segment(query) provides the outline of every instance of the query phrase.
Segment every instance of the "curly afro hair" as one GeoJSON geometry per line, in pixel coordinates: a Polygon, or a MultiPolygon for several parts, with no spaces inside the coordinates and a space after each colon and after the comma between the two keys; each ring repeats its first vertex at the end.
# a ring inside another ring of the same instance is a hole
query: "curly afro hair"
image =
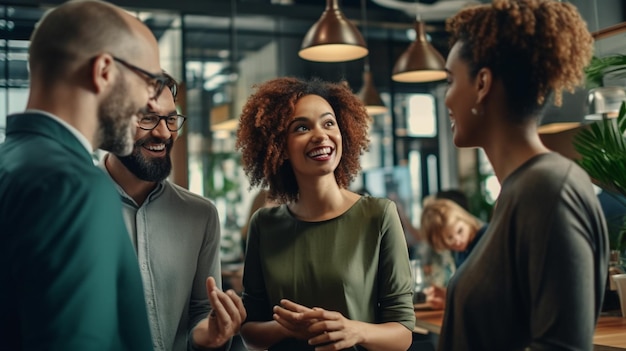
{"type": "Polygon", "coordinates": [[[326,82],[315,78],[307,81],[291,77],[284,77],[270,80],[255,87],[256,91],[248,99],[243,108],[237,132],[236,148],[241,151],[243,168],[252,186],[258,186],[269,189],[269,198],[284,203],[297,201],[299,190],[290,162],[287,158],[287,126],[294,112],[297,101],[302,97],[308,95],[317,95],[325,99],[334,111],[342,137],[342,158],[334,173],[340,187],[347,188],[360,169],[360,157],[367,149],[369,144],[368,133],[368,124],[369,118],[362,103],[352,92],[347,84],[326,82]]]}
{"type": "Polygon", "coordinates": [[[447,21],[447,29],[451,34],[451,46],[458,41],[462,44],[459,56],[468,63],[473,78],[481,68],[490,68],[495,78],[501,79],[506,90],[508,106],[517,113],[514,117],[520,120],[540,112],[550,94],[554,93],[555,105],[560,107],[563,89],[573,92],[574,88],[582,83],[585,68],[590,61],[593,51],[593,39],[575,6],[568,3],[551,0],[494,0],[492,4],[486,4],[468,8],[461,11],[447,21]]]}

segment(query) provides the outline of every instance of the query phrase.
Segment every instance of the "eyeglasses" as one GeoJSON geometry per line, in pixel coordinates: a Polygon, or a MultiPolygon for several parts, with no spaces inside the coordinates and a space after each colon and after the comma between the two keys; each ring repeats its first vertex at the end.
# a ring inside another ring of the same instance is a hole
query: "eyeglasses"
{"type": "MultiPolygon", "coordinates": [[[[166,86],[172,90],[171,86],[173,81],[173,85],[176,85],[172,78],[169,76],[162,73],[160,74],[154,74],[149,72],[129,63],[126,61],[117,57],[113,56],[113,59],[147,80],[151,89],[153,89],[153,96],[149,99],[157,99],[160,95],[163,90],[166,86]]],[[[171,92],[174,94],[176,89],[171,92]]]]}
{"type": "Polygon", "coordinates": [[[141,115],[138,120],[138,127],[144,130],[150,131],[157,127],[161,120],[165,120],[167,128],[170,132],[174,132],[181,129],[186,119],[185,115],[177,114],[173,114],[165,116],[161,116],[157,114],[151,113],[141,115]]]}
{"type": "Polygon", "coordinates": [[[172,94],[173,97],[176,102],[177,95],[178,85],[178,84],[175,79],[165,72],[163,72],[164,76],[166,76],[168,80],[166,81],[166,85],[172,94]]]}

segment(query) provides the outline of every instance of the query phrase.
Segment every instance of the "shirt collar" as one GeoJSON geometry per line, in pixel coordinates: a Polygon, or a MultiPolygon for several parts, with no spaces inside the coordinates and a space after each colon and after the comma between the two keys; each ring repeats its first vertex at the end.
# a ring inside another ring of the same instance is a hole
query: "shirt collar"
{"type": "Polygon", "coordinates": [[[91,154],[94,152],[93,147],[86,137],[77,129],[68,123],[57,116],[54,115],[49,112],[41,110],[35,109],[27,109],[24,113],[36,113],[50,118],[54,120],[63,126],[71,133],[75,136],[87,151],[91,154]]]}

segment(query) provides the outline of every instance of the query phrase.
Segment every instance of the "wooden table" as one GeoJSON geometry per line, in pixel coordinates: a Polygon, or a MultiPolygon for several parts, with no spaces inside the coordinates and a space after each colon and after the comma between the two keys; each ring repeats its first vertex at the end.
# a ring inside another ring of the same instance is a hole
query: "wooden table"
{"type": "Polygon", "coordinates": [[[419,308],[415,310],[416,320],[415,327],[414,331],[418,333],[425,334],[429,332],[437,334],[440,334],[441,325],[442,325],[444,310],[429,310],[425,308],[419,308]]]}
{"type": "MultiPolygon", "coordinates": [[[[626,350],[626,319],[618,316],[601,316],[598,321],[593,341],[594,347],[594,351],[609,351],[626,350]]],[[[444,311],[442,310],[428,310],[421,306],[415,311],[416,319],[414,332],[424,334],[430,333],[440,334],[444,311]]]]}
{"type": "Polygon", "coordinates": [[[596,331],[594,335],[594,350],[599,351],[603,351],[626,350],[626,318],[615,316],[601,316],[596,327],[596,331]]]}

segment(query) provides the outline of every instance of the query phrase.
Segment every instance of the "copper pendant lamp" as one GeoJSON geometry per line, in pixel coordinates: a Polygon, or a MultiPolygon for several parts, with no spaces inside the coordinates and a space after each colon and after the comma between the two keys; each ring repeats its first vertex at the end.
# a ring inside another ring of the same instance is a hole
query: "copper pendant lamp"
{"type": "Polygon", "coordinates": [[[307,60],[321,62],[338,62],[355,60],[366,56],[368,52],[364,39],[356,27],[344,16],[339,7],[338,0],[327,0],[325,9],[320,18],[309,30],[305,36],[299,52],[300,57],[307,60]]]}
{"type": "Polygon", "coordinates": [[[393,81],[411,83],[430,82],[446,79],[445,62],[443,57],[428,41],[425,34],[424,23],[417,17],[415,24],[416,39],[403,54],[399,57],[394,66],[392,76],[393,81]]]}
{"type": "Polygon", "coordinates": [[[542,112],[537,129],[538,134],[553,134],[580,127],[583,123],[586,111],[585,102],[588,94],[587,90],[581,87],[576,89],[573,93],[567,91],[563,91],[562,100],[562,105],[558,106],[554,105],[554,95],[553,93],[545,103],[546,107],[542,112]]]}
{"type": "MultiPolygon", "coordinates": [[[[357,95],[364,104],[367,112],[369,116],[373,116],[383,114],[387,112],[387,108],[381,98],[374,84],[372,74],[370,70],[369,58],[367,55],[364,60],[363,84],[357,95]]],[[[362,17],[364,38],[367,40],[367,31],[368,33],[366,10],[366,0],[361,0],[361,13],[362,17]]]]}
{"type": "MultiPolygon", "coordinates": [[[[357,94],[357,95],[363,102],[367,111],[368,115],[372,116],[386,113],[388,109],[387,108],[381,98],[377,90],[374,85],[372,75],[368,67],[363,71],[363,85],[357,94]]],[[[369,66],[368,64],[365,65],[369,66]]]]}

